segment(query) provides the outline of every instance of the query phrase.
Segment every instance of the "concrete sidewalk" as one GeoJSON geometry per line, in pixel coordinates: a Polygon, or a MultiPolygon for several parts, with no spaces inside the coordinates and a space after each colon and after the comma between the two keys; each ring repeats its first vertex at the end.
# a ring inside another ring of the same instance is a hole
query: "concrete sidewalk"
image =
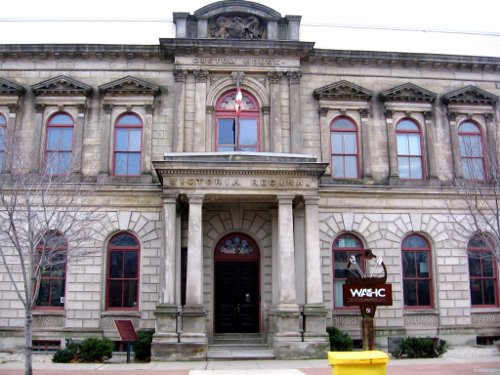
{"type": "MultiPolygon", "coordinates": [[[[98,375],[141,375],[154,373],[165,375],[331,375],[332,371],[326,360],[268,360],[226,361],[178,362],[125,363],[87,364],[53,364],[47,356],[43,362],[41,356],[36,356],[34,363],[34,375],[78,375],[91,374],[98,370],[98,375]]],[[[469,347],[465,348],[451,349],[442,358],[428,359],[390,359],[387,368],[387,375],[412,375],[420,373],[427,375],[467,375],[490,374],[500,375],[500,355],[494,347],[485,348],[469,347]]],[[[23,375],[23,364],[19,356],[10,361],[5,358],[0,360],[0,371],[0,375],[23,375]]]]}

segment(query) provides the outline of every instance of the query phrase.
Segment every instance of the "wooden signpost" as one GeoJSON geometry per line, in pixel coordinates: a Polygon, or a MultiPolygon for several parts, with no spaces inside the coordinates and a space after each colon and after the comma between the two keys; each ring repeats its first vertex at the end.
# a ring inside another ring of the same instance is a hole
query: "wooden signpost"
{"type": "MultiPolygon", "coordinates": [[[[356,258],[351,256],[347,269],[352,265],[356,272],[347,272],[348,276],[346,282],[343,286],[343,300],[344,306],[359,306],[362,317],[362,332],[363,350],[375,350],[375,340],[374,317],[377,306],[383,305],[387,306],[392,304],[392,285],[386,283],[387,275],[387,269],[381,258],[377,258],[376,265],[368,278],[356,263],[356,258]],[[383,276],[373,276],[375,269],[381,265],[383,272],[383,276]]],[[[372,257],[368,259],[376,258],[368,248],[365,252],[372,257]]]]}
{"type": "Polygon", "coordinates": [[[134,327],[131,320],[115,320],[115,325],[120,335],[121,341],[126,342],[127,350],[127,363],[130,363],[131,343],[137,341],[138,337],[134,327]]]}

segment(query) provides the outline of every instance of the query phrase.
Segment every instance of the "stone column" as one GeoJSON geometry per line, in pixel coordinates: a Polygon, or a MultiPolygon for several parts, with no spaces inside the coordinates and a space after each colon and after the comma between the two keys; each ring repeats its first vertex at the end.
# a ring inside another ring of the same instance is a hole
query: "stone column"
{"type": "Polygon", "coordinates": [[[437,162],[436,158],[435,151],[437,145],[435,131],[436,133],[436,128],[433,123],[433,111],[423,111],[423,116],[425,123],[425,129],[426,141],[424,145],[422,145],[422,150],[427,150],[427,157],[425,162],[428,167],[428,175],[429,179],[433,180],[437,180],[437,162]]]}
{"type": "Polygon", "coordinates": [[[367,180],[372,179],[372,170],[371,157],[372,153],[370,147],[370,143],[369,141],[372,136],[372,130],[368,120],[369,112],[368,108],[359,108],[358,110],[360,117],[360,126],[359,133],[361,136],[360,147],[362,147],[362,162],[361,169],[360,173],[361,177],[367,179],[367,180]]]}
{"type": "Polygon", "coordinates": [[[143,143],[142,160],[142,164],[141,168],[142,174],[151,174],[151,168],[152,146],[152,130],[154,126],[153,123],[153,117],[154,105],[149,104],[144,106],[145,110],[145,122],[143,128],[143,143]]]}
{"type": "Polygon", "coordinates": [[[72,173],[81,173],[83,154],[83,143],[84,133],[85,119],[86,105],[77,105],[77,116],[74,129],[73,148],[73,156],[74,160],[72,164],[72,173]]]}
{"type": "Polygon", "coordinates": [[[269,152],[282,152],[283,148],[282,130],[281,111],[281,106],[280,83],[282,73],[278,72],[272,72],[268,73],[268,77],[270,85],[270,106],[271,110],[270,127],[270,137],[271,141],[270,148],[269,152]]]}
{"type": "Polygon", "coordinates": [[[389,152],[389,160],[390,172],[389,176],[390,180],[399,179],[399,172],[397,158],[397,143],[395,127],[393,117],[393,110],[385,110],[386,124],[387,128],[389,152]]]}
{"type": "Polygon", "coordinates": [[[9,173],[11,172],[13,168],[12,164],[15,151],[16,146],[15,143],[15,138],[17,118],[18,103],[14,104],[9,104],[8,107],[9,111],[6,120],[7,121],[6,134],[4,149],[5,149],[3,165],[0,164],[0,172],[9,173]]]}
{"type": "Polygon", "coordinates": [[[43,122],[44,115],[45,109],[45,105],[41,104],[37,104],[35,107],[36,114],[35,115],[35,130],[33,138],[33,155],[37,155],[40,157],[35,157],[31,158],[32,162],[30,169],[32,171],[41,171],[44,166],[44,154],[45,148],[42,144],[42,133],[45,128],[43,122]]]}
{"type": "Polygon", "coordinates": [[[290,122],[290,151],[293,153],[298,153],[302,152],[302,131],[301,127],[300,86],[300,80],[303,73],[296,71],[292,72],[287,73],[289,81],[289,100],[290,122]]]}
{"type": "Polygon", "coordinates": [[[163,200],[163,241],[162,252],[160,258],[160,299],[154,312],[156,319],[156,327],[152,345],[152,353],[154,359],[176,359],[176,345],[178,345],[179,339],[177,324],[178,307],[176,301],[176,226],[177,222],[176,207],[177,199],[176,195],[164,195],[163,200]]]}
{"type": "Polygon", "coordinates": [[[266,107],[262,107],[263,123],[263,131],[261,135],[261,145],[264,145],[263,146],[260,151],[269,152],[272,148],[271,142],[270,119],[270,107],[268,106],[264,106],[266,107]]]}
{"type": "Polygon", "coordinates": [[[183,309],[182,313],[183,331],[180,336],[180,341],[190,346],[193,350],[186,354],[188,359],[202,359],[206,357],[207,343],[207,339],[205,321],[206,314],[203,305],[203,252],[202,229],[202,211],[203,195],[199,194],[188,194],[189,204],[188,235],[187,271],[186,292],[186,304],[183,309]]]}
{"type": "Polygon", "coordinates": [[[330,130],[330,126],[327,116],[330,108],[325,107],[321,107],[318,112],[320,119],[320,130],[321,154],[321,161],[328,163],[328,167],[326,168],[325,175],[331,175],[331,153],[330,130]]]}
{"type": "Polygon", "coordinates": [[[299,355],[301,351],[298,347],[302,339],[299,330],[299,308],[296,301],[294,243],[293,207],[292,205],[293,195],[280,195],[278,198],[278,227],[279,279],[280,290],[279,297],[279,303],[276,307],[276,330],[274,336],[274,349],[276,357],[281,359],[294,358],[299,355]]]}
{"type": "Polygon", "coordinates": [[[174,89],[174,109],[173,132],[173,144],[172,148],[174,152],[184,152],[184,142],[185,120],[185,100],[186,85],[187,71],[183,70],[175,70],[174,73],[175,86],[174,89]]]}
{"type": "Polygon", "coordinates": [[[206,114],[206,101],[207,79],[209,75],[208,71],[204,70],[193,71],[195,79],[195,104],[194,127],[194,139],[191,139],[192,145],[191,149],[195,152],[201,152],[205,151],[206,114]]]}
{"type": "Polygon", "coordinates": [[[325,356],[329,348],[328,337],[326,333],[326,320],[327,310],[324,305],[323,300],[320,247],[318,221],[319,223],[318,206],[319,197],[315,196],[313,197],[305,197],[305,227],[306,259],[306,303],[304,307],[304,329],[303,338],[304,342],[310,342],[313,349],[316,353],[316,357],[325,356]]]}
{"type": "Polygon", "coordinates": [[[99,172],[98,179],[101,180],[108,176],[109,172],[110,158],[111,132],[113,128],[112,119],[112,112],[113,106],[109,104],[104,104],[103,107],[104,114],[103,119],[103,123],[101,137],[101,152],[100,159],[99,172]]]}

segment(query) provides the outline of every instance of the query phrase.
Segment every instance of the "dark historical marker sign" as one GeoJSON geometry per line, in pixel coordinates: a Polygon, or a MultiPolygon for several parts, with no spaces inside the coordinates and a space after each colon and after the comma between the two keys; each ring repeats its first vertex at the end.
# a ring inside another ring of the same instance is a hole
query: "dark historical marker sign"
{"type": "Polygon", "coordinates": [[[131,320],[115,320],[115,324],[119,333],[121,340],[125,342],[133,342],[138,340],[138,337],[134,327],[131,320]]]}

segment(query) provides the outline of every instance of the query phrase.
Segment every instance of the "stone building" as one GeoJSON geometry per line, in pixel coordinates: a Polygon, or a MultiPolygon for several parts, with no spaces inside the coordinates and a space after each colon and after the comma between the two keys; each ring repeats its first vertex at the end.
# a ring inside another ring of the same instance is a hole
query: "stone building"
{"type": "MultiPolygon", "coordinates": [[[[42,168],[48,152],[64,152],[74,159],[74,172],[90,184],[99,184],[95,198],[110,197],[100,238],[95,238],[99,253],[68,266],[52,296],[40,298],[34,313],[34,347],[65,345],[65,340],[101,335],[119,342],[114,320],[131,320],[137,329],[155,329],[152,352],[155,359],[205,359],[219,339],[260,341],[276,358],[324,357],[328,345],[324,327],[333,325],[360,339],[360,315],[357,309],[343,306],[342,291],[349,255],[362,255],[365,248],[384,258],[393,292],[393,305],[377,309],[377,345],[387,347],[388,338],[407,335],[440,337],[457,346],[500,336],[500,313],[497,263],[470,259],[467,250],[481,248],[481,242],[460,235],[448,213],[445,199],[455,196],[451,183],[453,174],[466,179],[485,175],[482,141],[499,122],[500,58],[315,49],[314,42],[299,41],[300,16],[284,16],[265,5],[239,0],[215,2],[191,13],[174,13],[176,37],[159,39],[159,45],[0,45],[0,125],[2,141],[25,148],[29,170],[42,168]],[[465,139],[475,143],[477,152],[467,154],[458,147],[465,139]],[[52,145],[48,137],[57,134],[68,142],[52,145]]],[[[22,344],[23,310],[7,277],[0,277],[0,349],[10,349],[22,344]]],[[[1,171],[8,173],[11,161],[4,158],[1,171]]],[[[46,285],[57,284],[48,275],[46,285]]]]}

